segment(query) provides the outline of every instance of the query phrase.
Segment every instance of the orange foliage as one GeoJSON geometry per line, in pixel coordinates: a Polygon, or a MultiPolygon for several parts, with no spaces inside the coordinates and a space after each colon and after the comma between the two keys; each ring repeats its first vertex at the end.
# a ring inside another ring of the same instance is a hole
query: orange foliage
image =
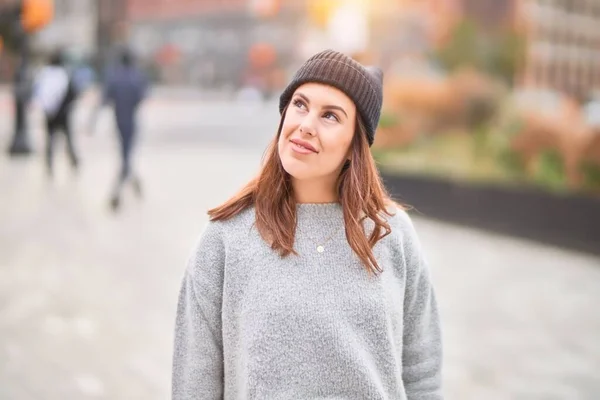
{"type": "Polygon", "coordinates": [[[28,32],[34,32],[42,28],[52,20],[54,15],[54,5],[52,0],[23,0],[23,5],[22,22],[24,29],[28,32]]]}

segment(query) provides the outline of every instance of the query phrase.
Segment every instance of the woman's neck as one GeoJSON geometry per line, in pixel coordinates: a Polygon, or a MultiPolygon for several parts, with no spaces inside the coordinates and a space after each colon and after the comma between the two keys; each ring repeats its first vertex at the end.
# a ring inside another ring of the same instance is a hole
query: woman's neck
{"type": "Polygon", "coordinates": [[[323,181],[301,181],[293,179],[292,182],[296,202],[301,204],[306,203],[335,203],[339,201],[339,197],[335,185],[329,182],[323,181]]]}

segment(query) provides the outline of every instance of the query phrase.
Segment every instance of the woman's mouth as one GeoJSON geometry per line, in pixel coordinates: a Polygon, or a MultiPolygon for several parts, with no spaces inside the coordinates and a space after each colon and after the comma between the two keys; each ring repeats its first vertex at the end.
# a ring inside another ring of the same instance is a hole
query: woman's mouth
{"type": "Polygon", "coordinates": [[[317,153],[316,149],[311,145],[307,142],[301,140],[293,139],[291,140],[290,141],[292,150],[300,154],[308,154],[317,153]]]}

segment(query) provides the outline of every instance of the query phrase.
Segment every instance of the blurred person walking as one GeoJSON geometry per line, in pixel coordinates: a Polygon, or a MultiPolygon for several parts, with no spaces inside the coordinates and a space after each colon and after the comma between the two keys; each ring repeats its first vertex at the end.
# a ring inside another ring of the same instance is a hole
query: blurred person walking
{"type": "Polygon", "coordinates": [[[77,96],[77,91],[75,83],[71,78],[65,65],[64,53],[60,50],[53,53],[50,58],[49,64],[41,69],[34,82],[33,91],[33,100],[41,106],[45,116],[47,139],[45,156],[48,175],[53,177],[53,163],[54,143],[58,132],[62,131],[65,136],[70,163],[73,169],[77,170],[79,163],[79,158],[75,149],[71,124],[71,118],[72,106],[77,96]]]}
{"type": "Polygon", "coordinates": [[[147,81],[145,76],[135,64],[133,55],[129,50],[125,49],[120,52],[117,64],[108,70],[104,85],[101,105],[112,105],[119,134],[121,166],[110,200],[110,205],[113,210],[120,208],[122,191],[126,183],[130,182],[137,196],[142,197],[142,189],[139,176],[133,171],[132,162],[132,155],[137,139],[137,132],[136,115],[141,103],[147,95],[147,81]]]}
{"type": "Polygon", "coordinates": [[[370,150],[381,113],[383,76],[379,68],[365,66],[339,52],[328,50],[314,55],[300,68],[279,99],[281,118],[277,132],[269,147],[260,173],[226,203],[208,211],[210,221],[201,234],[187,264],[180,288],[175,328],[172,385],[172,400],[253,398],[262,399],[372,399],[442,400],[442,338],[436,298],[427,262],[414,227],[404,207],[393,202],[385,191],[370,150]]]}

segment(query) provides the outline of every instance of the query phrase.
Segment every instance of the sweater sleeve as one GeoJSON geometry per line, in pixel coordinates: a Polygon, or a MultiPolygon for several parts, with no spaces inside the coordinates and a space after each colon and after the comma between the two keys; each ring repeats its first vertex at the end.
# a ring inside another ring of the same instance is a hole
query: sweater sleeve
{"type": "Polygon", "coordinates": [[[172,375],[172,400],[213,399],[223,399],[223,360],[221,310],[222,304],[223,272],[225,255],[223,242],[221,238],[219,225],[211,222],[201,236],[193,254],[189,259],[181,287],[177,306],[172,375]]]}
{"type": "Polygon", "coordinates": [[[430,273],[424,258],[417,235],[411,220],[405,212],[401,210],[403,222],[403,237],[402,241],[406,274],[404,306],[403,351],[402,357],[403,371],[403,380],[408,400],[443,400],[442,389],[442,342],[439,315],[434,289],[430,277],[430,273]]]}

